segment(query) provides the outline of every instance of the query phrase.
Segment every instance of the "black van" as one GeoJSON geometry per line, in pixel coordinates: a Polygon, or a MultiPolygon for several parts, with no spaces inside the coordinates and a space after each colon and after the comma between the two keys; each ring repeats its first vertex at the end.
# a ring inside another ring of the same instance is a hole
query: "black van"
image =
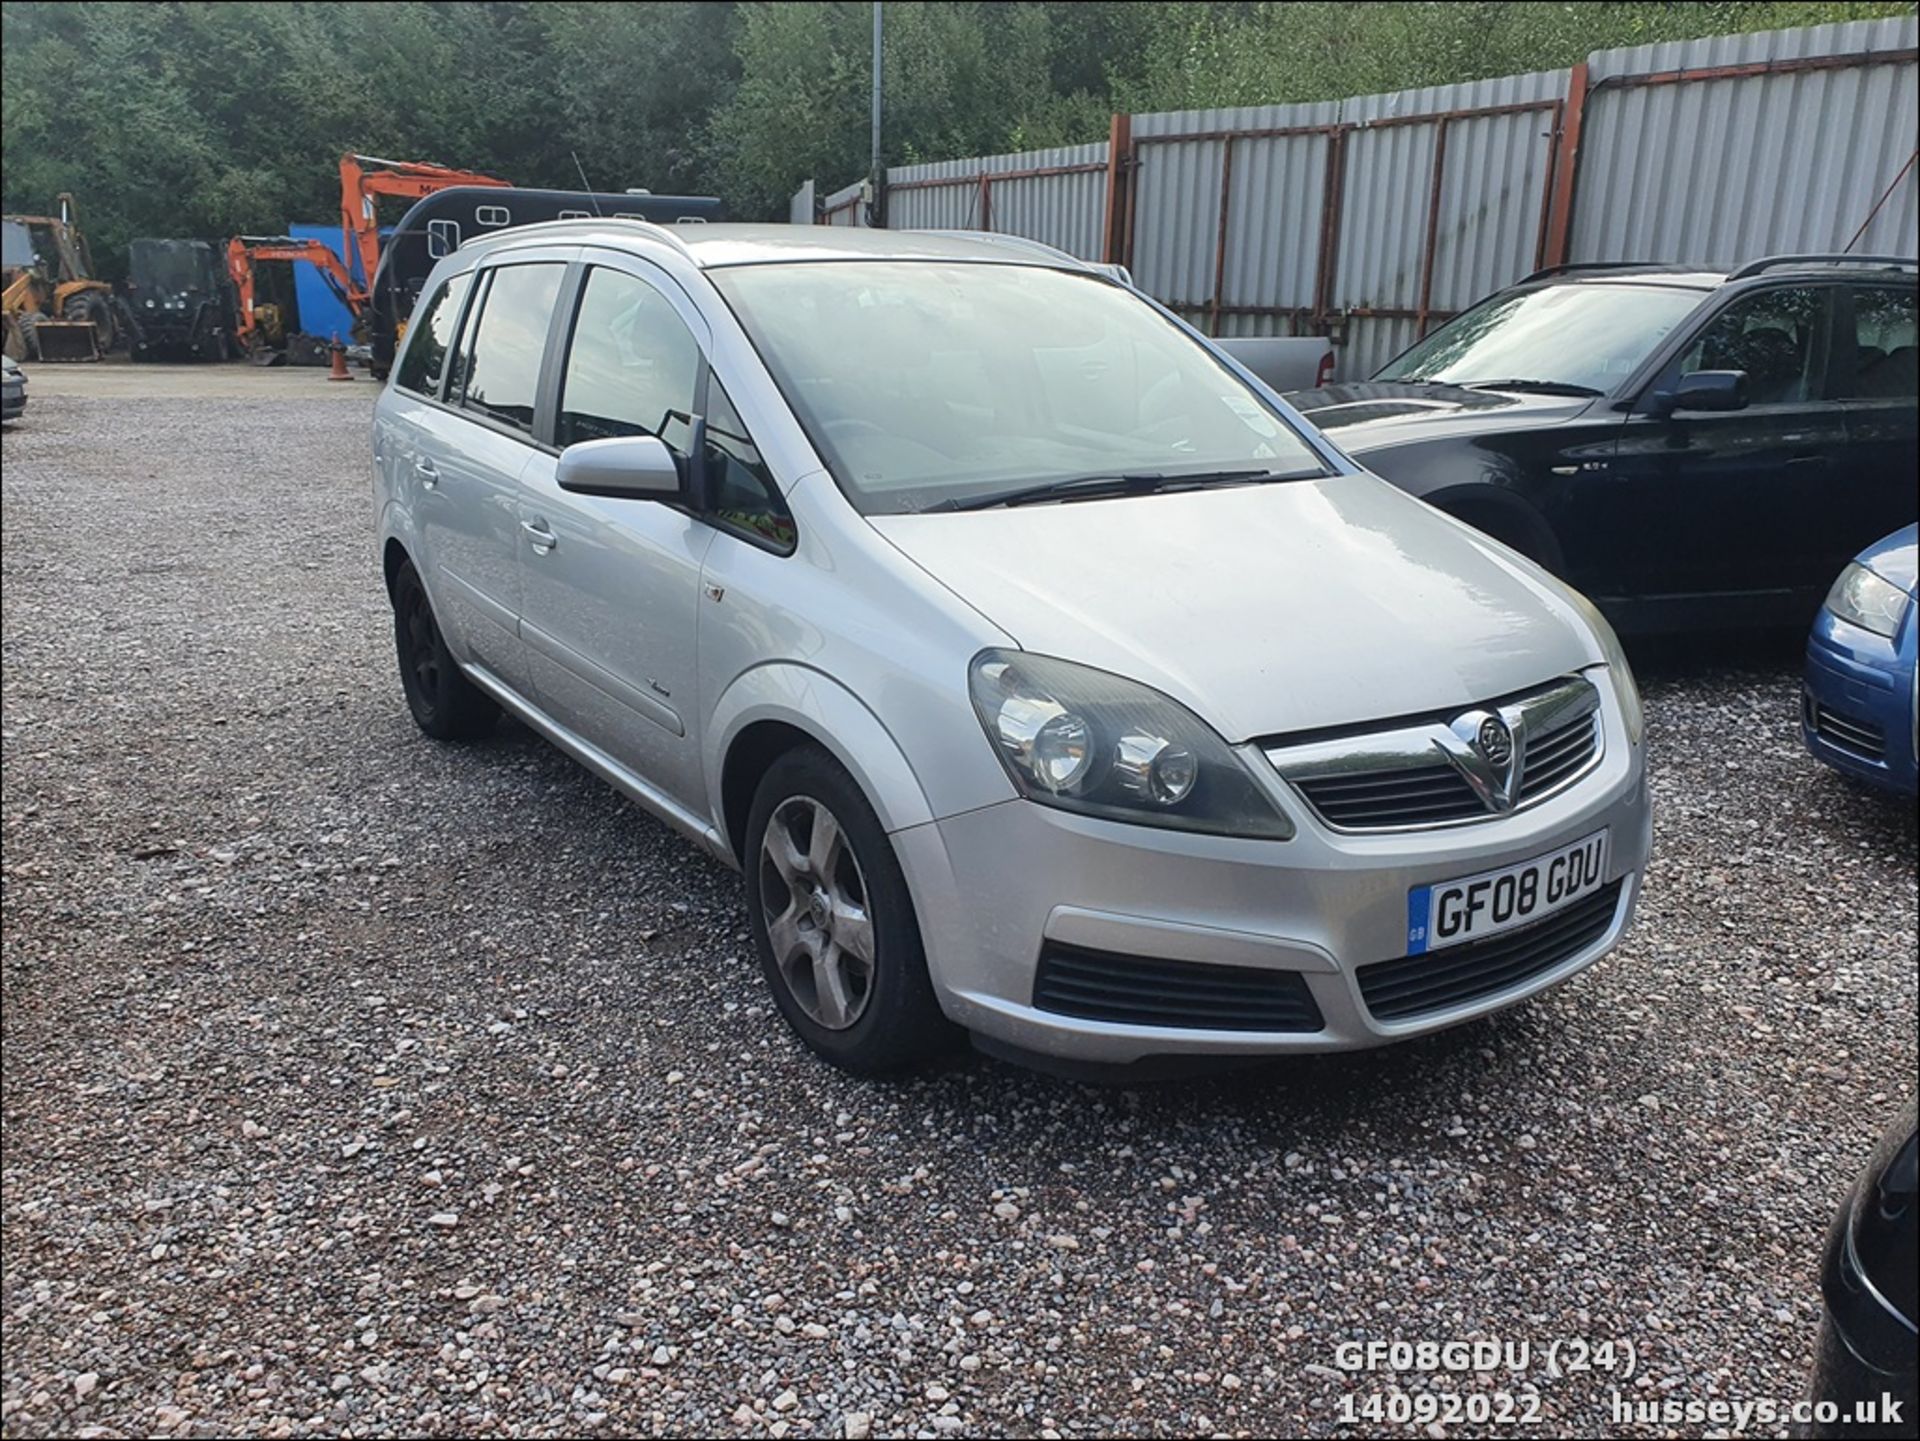
{"type": "Polygon", "coordinates": [[[640,191],[601,193],[497,187],[453,187],[423,198],[408,210],[384,245],[374,281],[367,330],[373,375],[384,378],[424,281],[435,263],[468,239],[503,229],[547,221],[600,217],[638,219],[664,224],[718,222],[725,218],[722,202],[714,197],[657,195],[640,191]]]}

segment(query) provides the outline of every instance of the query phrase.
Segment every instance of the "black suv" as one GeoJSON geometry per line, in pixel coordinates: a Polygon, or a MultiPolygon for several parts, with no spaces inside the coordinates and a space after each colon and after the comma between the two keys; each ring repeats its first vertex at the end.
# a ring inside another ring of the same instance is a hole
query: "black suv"
{"type": "Polygon", "coordinates": [[[1916,269],[1914,260],[1839,256],[1785,256],[1756,261],[1728,274],[1650,263],[1567,266],[1539,272],[1462,313],[1364,382],[1293,394],[1290,401],[1370,470],[1534,558],[1585,592],[1624,630],[1805,624],[1852,555],[1916,517],[1916,269]]]}

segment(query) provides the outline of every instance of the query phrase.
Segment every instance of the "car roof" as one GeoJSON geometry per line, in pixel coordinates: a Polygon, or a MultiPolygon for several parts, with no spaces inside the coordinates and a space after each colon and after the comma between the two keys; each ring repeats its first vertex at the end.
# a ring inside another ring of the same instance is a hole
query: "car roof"
{"type": "Polygon", "coordinates": [[[1891,274],[1912,278],[1913,261],[1890,261],[1881,257],[1828,255],[1772,256],[1728,272],[1694,265],[1647,262],[1603,262],[1552,267],[1524,278],[1522,285],[1624,286],[1654,284],[1709,291],[1728,284],[1762,279],[1776,280],[1784,276],[1799,278],[1869,277],[1883,282],[1891,274]]]}
{"type": "Polygon", "coordinates": [[[888,230],[851,227],[730,223],[662,224],[636,220],[593,218],[537,223],[470,240],[460,250],[483,253],[519,244],[601,244],[615,249],[667,245],[703,268],[800,261],[867,260],[918,260],[1022,265],[1081,270],[1093,269],[1067,254],[1039,244],[1012,246],[995,236],[945,232],[888,230]]]}
{"type": "Polygon", "coordinates": [[[1705,291],[1717,288],[1726,282],[1728,273],[1680,264],[1649,263],[1642,264],[1623,264],[1591,268],[1575,265],[1530,276],[1521,284],[1611,286],[1657,284],[1705,291]]]}

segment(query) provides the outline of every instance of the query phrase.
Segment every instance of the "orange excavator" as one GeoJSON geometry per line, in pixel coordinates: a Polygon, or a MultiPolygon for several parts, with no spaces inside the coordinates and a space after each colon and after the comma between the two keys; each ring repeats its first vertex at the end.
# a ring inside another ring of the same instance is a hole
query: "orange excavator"
{"type": "Polygon", "coordinates": [[[270,342],[276,343],[284,338],[276,306],[270,316],[256,307],[254,263],[261,260],[305,262],[316,266],[325,281],[357,319],[364,306],[364,297],[356,297],[354,279],[339,257],[324,241],[283,237],[235,236],[227,244],[227,270],[233,283],[236,313],[232,336],[244,353],[259,359],[270,342]]]}
{"type": "Polygon", "coordinates": [[[346,262],[324,242],[286,237],[235,236],[227,244],[227,266],[234,285],[238,313],[233,336],[250,355],[261,349],[263,328],[254,303],[254,262],[265,260],[305,262],[315,266],[358,323],[367,306],[380,252],[377,200],[384,196],[415,200],[454,186],[511,187],[511,181],[427,162],[392,161],[350,153],[340,159],[342,239],[346,262]]]}
{"type": "Polygon", "coordinates": [[[454,186],[510,187],[512,182],[479,173],[458,170],[427,162],[393,161],[349,153],[340,160],[342,230],[347,256],[358,261],[356,317],[367,301],[378,265],[380,251],[377,200],[383,196],[416,200],[454,186]]]}

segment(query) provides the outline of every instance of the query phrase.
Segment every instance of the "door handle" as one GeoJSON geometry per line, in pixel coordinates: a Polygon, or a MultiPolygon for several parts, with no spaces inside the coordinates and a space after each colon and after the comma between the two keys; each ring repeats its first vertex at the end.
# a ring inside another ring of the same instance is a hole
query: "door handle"
{"type": "Polygon", "coordinates": [[[540,521],[521,521],[521,528],[528,536],[536,552],[545,555],[557,546],[557,536],[540,521]]]}
{"type": "Polygon", "coordinates": [[[428,489],[436,488],[439,476],[437,469],[430,460],[418,459],[414,463],[414,471],[423,486],[428,489]]]}

